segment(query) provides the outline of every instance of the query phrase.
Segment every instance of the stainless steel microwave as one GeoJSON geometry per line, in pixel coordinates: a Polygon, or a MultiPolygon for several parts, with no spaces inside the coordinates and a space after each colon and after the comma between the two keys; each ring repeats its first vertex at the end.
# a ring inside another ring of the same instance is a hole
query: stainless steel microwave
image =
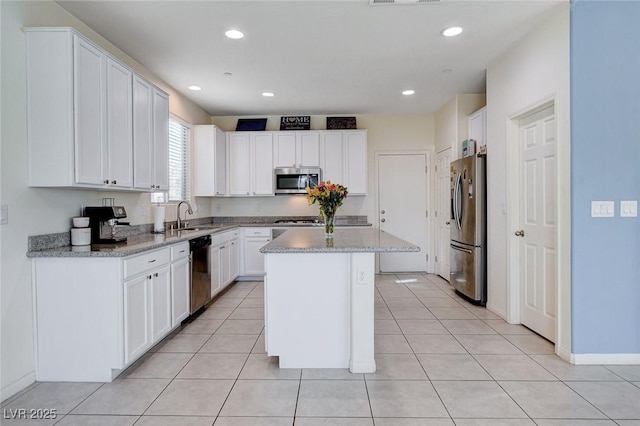
{"type": "Polygon", "coordinates": [[[318,167],[303,167],[299,168],[295,167],[289,168],[274,168],[275,194],[302,194],[306,193],[305,189],[307,186],[312,187],[315,185],[319,184],[322,179],[321,169],[318,167]]]}

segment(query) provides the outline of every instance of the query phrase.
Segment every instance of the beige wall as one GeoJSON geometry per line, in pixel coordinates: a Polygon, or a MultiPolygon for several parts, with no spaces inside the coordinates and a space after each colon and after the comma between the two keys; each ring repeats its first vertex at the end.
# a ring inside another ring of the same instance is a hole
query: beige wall
{"type": "MultiPolygon", "coordinates": [[[[377,152],[398,150],[396,151],[434,150],[434,115],[356,115],[358,129],[367,129],[368,137],[368,196],[350,196],[339,211],[338,215],[367,215],[369,222],[375,223],[377,219],[375,175],[375,157],[377,152]]],[[[238,198],[211,198],[212,212],[214,216],[273,215],[318,215],[317,206],[308,206],[304,196],[279,196],[273,197],[238,198]]],[[[227,131],[234,131],[238,117],[212,117],[212,123],[227,131]]],[[[311,116],[311,130],[322,130],[326,128],[326,116],[311,116]]],[[[269,116],[266,130],[278,130],[280,116],[269,116]]]]}
{"type": "Polygon", "coordinates": [[[559,337],[568,343],[570,332],[568,315],[570,311],[570,183],[569,34],[569,4],[562,4],[531,33],[487,69],[487,149],[488,215],[488,308],[509,320],[515,320],[509,303],[518,302],[509,297],[511,283],[516,282],[510,277],[509,258],[517,223],[517,194],[509,198],[509,176],[513,176],[513,164],[519,160],[512,154],[517,151],[513,144],[516,139],[507,134],[511,118],[528,110],[547,99],[554,99],[557,123],[558,235],[558,281],[561,291],[559,295],[560,319],[563,324],[559,337]]]}
{"type": "MultiPolygon", "coordinates": [[[[53,2],[16,1],[1,1],[0,6],[1,30],[1,103],[1,166],[0,203],[9,206],[9,224],[0,226],[1,270],[1,300],[0,379],[2,400],[31,383],[35,377],[32,292],[31,287],[31,262],[25,257],[28,236],[68,231],[70,224],[69,218],[80,214],[80,205],[99,205],[101,197],[115,197],[117,203],[124,205],[133,224],[152,223],[148,194],[62,189],[27,188],[27,166],[25,36],[21,28],[29,26],[68,26],[73,27],[120,59],[170,94],[170,112],[193,124],[206,124],[211,119],[207,113],[178,93],[53,2]]],[[[197,216],[210,216],[209,203],[204,203],[197,216]]],[[[176,216],[170,208],[168,214],[176,216]]]]}
{"type": "Polygon", "coordinates": [[[452,159],[460,158],[462,151],[462,141],[468,138],[468,116],[486,105],[486,94],[459,94],[454,97],[436,112],[435,117],[435,149],[438,153],[448,148],[452,148],[451,155],[452,159]]]}

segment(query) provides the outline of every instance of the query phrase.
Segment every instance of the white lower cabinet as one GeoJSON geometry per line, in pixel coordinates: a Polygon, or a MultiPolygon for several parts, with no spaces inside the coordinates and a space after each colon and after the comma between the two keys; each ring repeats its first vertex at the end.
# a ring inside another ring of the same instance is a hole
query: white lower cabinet
{"type": "Polygon", "coordinates": [[[211,296],[213,297],[225,288],[239,276],[239,257],[238,242],[239,232],[236,230],[212,235],[212,245],[210,249],[211,272],[212,276],[211,281],[211,296]]]}
{"type": "Polygon", "coordinates": [[[113,257],[33,258],[33,271],[36,305],[37,381],[108,382],[171,332],[189,314],[189,260],[188,243],[184,242],[125,258],[113,257]]]}
{"type": "Polygon", "coordinates": [[[265,274],[264,263],[264,256],[259,250],[271,240],[271,228],[244,228],[242,241],[243,247],[242,251],[243,255],[243,265],[242,276],[262,276],[265,274]]]}
{"type": "Polygon", "coordinates": [[[191,264],[190,259],[189,244],[186,242],[171,247],[171,295],[172,305],[171,307],[172,327],[177,327],[185,319],[189,316],[190,310],[190,284],[191,264]]]}

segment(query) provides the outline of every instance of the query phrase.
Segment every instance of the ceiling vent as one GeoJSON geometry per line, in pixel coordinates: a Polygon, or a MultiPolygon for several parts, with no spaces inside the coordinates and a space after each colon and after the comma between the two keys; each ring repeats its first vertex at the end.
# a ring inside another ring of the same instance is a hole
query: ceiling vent
{"type": "Polygon", "coordinates": [[[435,4],[440,3],[441,0],[369,0],[369,6],[386,5],[405,5],[426,4],[435,4]]]}

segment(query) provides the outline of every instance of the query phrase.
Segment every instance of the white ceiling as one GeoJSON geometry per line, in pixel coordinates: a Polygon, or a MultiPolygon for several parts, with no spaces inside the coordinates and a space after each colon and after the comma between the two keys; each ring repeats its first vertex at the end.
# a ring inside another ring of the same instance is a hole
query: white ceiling
{"type": "Polygon", "coordinates": [[[74,1],[56,2],[212,115],[325,115],[369,113],[416,114],[433,113],[457,93],[483,93],[485,88],[485,70],[492,62],[541,21],[548,12],[566,0],[498,1],[466,1],[444,0],[434,4],[370,5],[368,0],[226,1],[74,1]],[[440,35],[440,30],[453,25],[464,27],[464,32],[459,37],[447,38],[440,35]],[[223,33],[232,27],[246,33],[242,40],[230,40],[223,33]],[[416,94],[408,97],[400,94],[404,89],[414,89],[416,94]],[[194,92],[186,89],[191,84],[202,86],[202,91],[194,92]],[[276,97],[266,98],[260,94],[267,91],[276,93],[276,97]]]}

